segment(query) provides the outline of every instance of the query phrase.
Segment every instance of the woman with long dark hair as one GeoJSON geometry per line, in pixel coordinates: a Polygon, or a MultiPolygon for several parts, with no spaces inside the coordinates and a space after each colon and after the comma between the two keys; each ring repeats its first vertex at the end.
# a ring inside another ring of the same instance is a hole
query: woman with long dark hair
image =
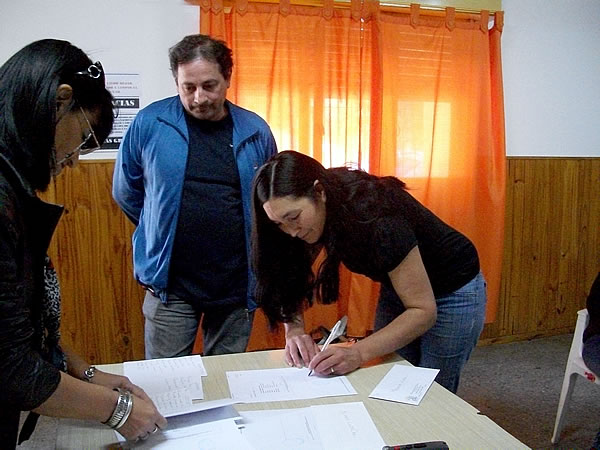
{"type": "Polygon", "coordinates": [[[98,149],[111,130],[114,118],[112,97],[105,87],[103,69],[100,63],[94,63],[78,48],[65,41],[46,39],[28,45],[11,57],[0,69],[0,386],[0,440],[2,448],[15,448],[21,411],[32,411],[24,422],[19,438],[19,443],[28,438],[34,429],[38,415],[96,420],[116,429],[128,439],[144,438],[167,424],[145,392],[124,377],[103,372],[88,364],[81,358],[60,345],[59,325],[60,317],[60,297],[55,272],[46,255],[47,247],[64,208],[41,201],[35,193],[46,190],[52,177],[59,174],[63,168],[75,165],[79,155],[98,149]]]}
{"type": "Polygon", "coordinates": [[[286,360],[290,365],[307,366],[319,374],[343,374],[378,356],[395,351],[415,365],[440,369],[436,381],[456,393],[461,371],[477,341],[483,327],[486,298],[485,285],[476,249],[468,238],[442,221],[410,195],[404,183],[395,177],[376,177],[363,171],[344,168],[325,169],[319,162],[298,152],[284,151],[275,156],[259,169],[253,183],[253,263],[257,278],[257,299],[272,327],[283,322],[286,333],[286,360]],[[313,303],[313,297],[327,305],[338,298],[340,262],[353,272],[365,275],[382,284],[376,315],[374,333],[351,346],[331,346],[322,353],[304,329],[302,312],[313,303]],[[325,257],[314,275],[311,267],[316,255],[324,248],[325,257]]]}

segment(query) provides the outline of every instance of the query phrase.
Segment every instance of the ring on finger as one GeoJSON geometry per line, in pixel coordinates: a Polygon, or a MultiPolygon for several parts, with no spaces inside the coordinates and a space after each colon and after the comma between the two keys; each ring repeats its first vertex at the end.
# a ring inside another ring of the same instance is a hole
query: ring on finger
{"type": "Polygon", "coordinates": [[[159,428],[157,427],[159,426],[155,426],[154,430],[149,433],[152,434],[153,434],[157,432],[159,428]]]}
{"type": "Polygon", "coordinates": [[[336,373],[335,372],[335,370],[333,366],[331,367],[330,368],[331,375],[332,374],[336,373]]]}

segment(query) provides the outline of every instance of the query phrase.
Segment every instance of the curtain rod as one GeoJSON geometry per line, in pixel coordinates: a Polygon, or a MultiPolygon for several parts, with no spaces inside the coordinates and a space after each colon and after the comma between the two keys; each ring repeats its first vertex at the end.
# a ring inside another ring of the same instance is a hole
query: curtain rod
{"type": "MultiPolygon", "coordinates": [[[[411,3],[396,1],[390,1],[380,2],[380,6],[385,10],[393,10],[397,8],[407,9],[407,10],[411,8],[411,3]]],[[[323,6],[323,2],[320,0],[290,0],[290,4],[301,6],[323,6]]],[[[420,9],[432,13],[432,14],[445,12],[446,7],[442,6],[427,5],[419,4],[420,9]]],[[[455,8],[455,12],[458,14],[480,14],[482,10],[455,8]]],[[[339,8],[345,8],[350,6],[350,0],[334,0],[334,7],[339,8]]],[[[279,0],[247,0],[251,3],[279,3],[279,0]]],[[[225,0],[224,3],[225,6],[232,6],[232,2],[225,0]]],[[[492,16],[498,11],[495,10],[489,10],[489,15],[492,16]]],[[[187,0],[188,3],[198,3],[198,0],[187,0]]]]}
{"type": "MultiPolygon", "coordinates": [[[[411,3],[389,1],[387,2],[380,2],[380,6],[384,7],[397,8],[401,8],[410,9],[411,3]]],[[[439,6],[419,4],[420,9],[429,11],[438,12],[444,12],[448,8],[444,6],[439,6]]],[[[482,10],[459,8],[454,8],[456,13],[465,14],[480,14],[482,10]]],[[[496,10],[488,10],[490,15],[495,14],[496,10]]],[[[448,7],[451,7],[450,4],[448,7]]]]}

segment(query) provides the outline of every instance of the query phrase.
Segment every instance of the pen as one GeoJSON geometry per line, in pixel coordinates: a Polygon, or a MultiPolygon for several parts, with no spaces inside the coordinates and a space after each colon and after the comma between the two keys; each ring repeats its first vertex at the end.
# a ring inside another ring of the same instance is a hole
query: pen
{"type": "MultiPolygon", "coordinates": [[[[328,346],[334,339],[338,337],[338,332],[342,324],[344,318],[342,318],[335,324],[325,342],[321,350],[322,351],[326,350],[328,346]]],[[[312,368],[307,375],[311,376],[313,372],[312,368]]]]}

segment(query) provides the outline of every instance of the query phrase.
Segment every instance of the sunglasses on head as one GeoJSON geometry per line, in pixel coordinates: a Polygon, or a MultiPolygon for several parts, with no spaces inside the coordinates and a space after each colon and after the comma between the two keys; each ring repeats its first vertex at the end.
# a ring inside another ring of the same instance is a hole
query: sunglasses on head
{"type": "Polygon", "coordinates": [[[102,65],[100,61],[96,61],[85,70],[83,71],[76,72],[75,75],[85,76],[94,79],[101,81],[104,86],[105,84],[105,74],[102,65]]]}

